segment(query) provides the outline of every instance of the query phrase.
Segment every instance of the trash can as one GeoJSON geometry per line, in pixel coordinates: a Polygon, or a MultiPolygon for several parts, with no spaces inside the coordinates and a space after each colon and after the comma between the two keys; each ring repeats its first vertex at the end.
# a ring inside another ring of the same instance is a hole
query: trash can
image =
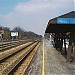
{"type": "Polygon", "coordinates": [[[50,41],[50,45],[53,45],[53,41],[50,41]]]}

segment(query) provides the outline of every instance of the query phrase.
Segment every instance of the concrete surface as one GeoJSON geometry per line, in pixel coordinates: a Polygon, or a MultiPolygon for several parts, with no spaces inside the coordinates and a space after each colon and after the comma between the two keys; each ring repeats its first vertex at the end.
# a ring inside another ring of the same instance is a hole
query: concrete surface
{"type": "Polygon", "coordinates": [[[26,75],[42,75],[42,44],[41,44],[33,59],[28,68],[25,74],[26,75]]]}
{"type": "Polygon", "coordinates": [[[54,47],[49,45],[49,41],[46,40],[44,41],[45,45],[45,75],[75,75],[75,64],[73,63],[70,64],[66,63],[66,60],[63,55],[60,54],[54,47]]]}
{"type": "MultiPolygon", "coordinates": [[[[72,64],[66,63],[66,58],[64,58],[64,56],[59,53],[53,46],[50,46],[50,42],[48,40],[44,40],[44,66],[45,74],[43,75],[75,75],[75,63],[70,63],[72,64]]],[[[43,54],[42,50],[42,46],[40,46],[38,51],[37,52],[30,65],[25,74],[26,75],[42,75],[42,52],[43,54]]]]}

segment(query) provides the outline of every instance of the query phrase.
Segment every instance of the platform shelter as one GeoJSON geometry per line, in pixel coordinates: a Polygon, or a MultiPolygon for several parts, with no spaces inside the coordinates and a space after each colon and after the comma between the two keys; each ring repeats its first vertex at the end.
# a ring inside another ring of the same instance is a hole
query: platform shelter
{"type": "Polygon", "coordinates": [[[58,17],[54,18],[50,20],[49,21],[45,31],[45,33],[50,33],[54,39],[54,47],[61,52],[62,55],[62,51],[63,45],[64,43],[64,52],[67,56],[67,58],[66,62],[67,62],[71,63],[70,62],[71,53],[73,53],[74,57],[74,62],[75,60],[75,11],[71,11],[71,12],[65,14],[58,17]],[[68,47],[68,51],[66,47],[67,42],[66,44],[67,40],[69,42],[68,47]]]}

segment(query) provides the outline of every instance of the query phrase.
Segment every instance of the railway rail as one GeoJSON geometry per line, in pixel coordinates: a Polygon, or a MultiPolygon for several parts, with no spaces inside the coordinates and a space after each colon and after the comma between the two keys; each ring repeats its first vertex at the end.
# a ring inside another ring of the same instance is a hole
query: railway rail
{"type": "Polygon", "coordinates": [[[0,45],[4,44],[2,45],[7,44],[18,42],[30,41],[29,39],[27,40],[21,40],[13,41],[5,42],[1,42],[0,45]]]}
{"type": "Polygon", "coordinates": [[[33,42],[31,42],[24,44],[12,49],[13,50],[6,51],[2,53],[4,54],[0,54],[0,75],[23,75],[25,72],[31,60],[36,52],[38,47],[39,47],[39,42],[37,41],[33,42]],[[22,70],[24,71],[21,71],[22,70]]]}
{"type": "Polygon", "coordinates": [[[0,52],[2,52],[14,47],[18,46],[25,43],[26,42],[13,42],[15,43],[11,43],[3,45],[0,47],[0,52]]]}
{"type": "Polygon", "coordinates": [[[0,52],[2,52],[14,47],[21,45],[30,41],[32,40],[21,40],[19,41],[15,41],[7,42],[3,43],[5,42],[1,43],[0,44],[0,52]]]}

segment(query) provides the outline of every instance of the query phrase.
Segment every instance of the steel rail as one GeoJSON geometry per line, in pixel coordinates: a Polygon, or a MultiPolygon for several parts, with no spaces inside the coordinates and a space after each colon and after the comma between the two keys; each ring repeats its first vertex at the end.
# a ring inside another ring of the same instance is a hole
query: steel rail
{"type": "Polygon", "coordinates": [[[4,62],[5,60],[17,53],[26,48],[34,43],[35,42],[31,43],[25,46],[19,50],[16,51],[12,53],[7,55],[7,56],[0,58],[0,63],[4,62]]]}
{"type": "Polygon", "coordinates": [[[32,51],[37,45],[38,45],[39,41],[35,46],[30,49],[27,53],[23,55],[22,59],[18,62],[17,61],[17,65],[16,63],[15,66],[9,70],[6,74],[7,75],[13,75],[13,74],[15,71],[19,66],[19,65],[23,64],[22,63],[26,58],[32,51]]]}

